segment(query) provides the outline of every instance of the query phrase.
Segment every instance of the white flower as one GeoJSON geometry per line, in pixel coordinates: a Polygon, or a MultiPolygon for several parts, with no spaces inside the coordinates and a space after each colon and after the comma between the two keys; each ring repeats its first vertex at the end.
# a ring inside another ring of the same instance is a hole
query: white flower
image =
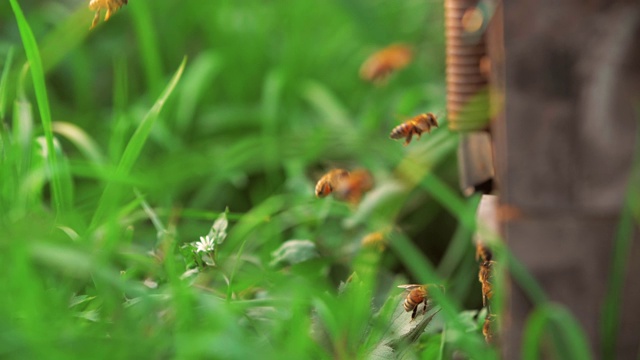
{"type": "Polygon", "coordinates": [[[215,246],[215,243],[213,238],[209,236],[204,236],[206,237],[200,237],[200,241],[196,242],[195,244],[196,248],[196,252],[206,252],[213,251],[215,246]]]}

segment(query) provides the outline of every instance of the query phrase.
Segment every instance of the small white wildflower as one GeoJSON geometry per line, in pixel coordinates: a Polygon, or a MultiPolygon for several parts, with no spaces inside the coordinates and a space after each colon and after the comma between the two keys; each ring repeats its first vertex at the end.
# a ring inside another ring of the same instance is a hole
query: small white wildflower
{"type": "Polygon", "coordinates": [[[213,238],[209,236],[204,236],[206,237],[200,237],[200,241],[196,242],[195,244],[196,248],[196,252],[206,252],[213,251],[215,246],[214,238],[213,238]]]}

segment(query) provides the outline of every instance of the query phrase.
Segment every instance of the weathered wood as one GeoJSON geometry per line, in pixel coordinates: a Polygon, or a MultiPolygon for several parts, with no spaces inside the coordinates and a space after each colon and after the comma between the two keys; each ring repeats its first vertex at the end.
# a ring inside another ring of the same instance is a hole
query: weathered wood
{"type": "MultiPolygon", "coordinates": [[[[522,216],[505,220],[502,227],[508,247],[538,280],[552,300],[565,305],[584,327],[594,356],[601,359],[601,314],[611,268],[613,242],[629,179],[637,133],[640,92],[640,3],[636,1],[585,1],[576,0],[552,1],[525,0],[516,2],[504,2],[494,21],[499,24],[502,16],[503,30],[488,37],[492,67],[492,94],[505,94],[504,108],[492,126],[495,143],[497,181],[501,203],[520,210],[522,216]],[[504,35],[504,58],[495,42],[504,35]]],[[[640,273],[640,240],[636,234],[631,253],[636,259],[629,262],[621,311],[621,325],[617,345],[617,359],[636,359],[640,343],[640,285],[634,278],[640,273]]],[[[513,282],[508,301],[508,313],[502,335],[505,359],[520,358],[522,333],[531,305],[513,282]]]]}

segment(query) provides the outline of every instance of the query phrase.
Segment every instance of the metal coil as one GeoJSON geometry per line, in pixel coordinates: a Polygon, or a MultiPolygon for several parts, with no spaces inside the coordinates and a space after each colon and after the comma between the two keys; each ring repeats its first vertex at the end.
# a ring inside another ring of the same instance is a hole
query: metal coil
{"type": "Polygon", "coordinates": [[[484,18],[477,7],[479,0],[445,0],[446,71],[447,93],[447,110],[450,129],[456,131],[470,131],[484,129],[488,126],[489,109],[487,86],[487,78],[481,69],[481,61],[486,55],[486,50],[483,27],[484,18]]]}

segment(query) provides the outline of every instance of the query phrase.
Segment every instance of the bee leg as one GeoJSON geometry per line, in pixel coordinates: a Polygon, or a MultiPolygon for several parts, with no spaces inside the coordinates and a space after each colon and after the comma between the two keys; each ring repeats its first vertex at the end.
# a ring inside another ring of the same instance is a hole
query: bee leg
{"type": "Polygon", "coordinates": [[[413,130],[412,132],[411,130],[407,136],[405,143],[402,145],[406,146],[411,142],[413,135],[413,130]]]}
{"type": "Polygon", "coordinates": [[[413,132],[418,136],[418,141],[421,137],[421,135],[423,132],[422,130],[416,127],[413,132]]]}
{"type": "Polygon", "coordinates": [[[111,7],[107,7],[107,8],[104,21],[108,21],[111,15],[111,11],[112,9],[111,7]]]}
{"type": "Polygon", "coordinates": [[[416,306],[413,310],[411,318],[412,320],[415,319],[415,318],[417,314],[417,312],[418,306],[416,306]]]}
{"type": "Polygon", "coordinates": [[[100,11],[99,9],[95,14],[93,19],[92,24],[90,29],[96,28],[95,27],[99,21],[100,11]]]}
{"type": "Polygon", "coordinates": [[[427,299],[425,299],[423,303],[424,304],[423,307],[423,314],[426,314],[427,313],[428,305],[427,299]]]}

